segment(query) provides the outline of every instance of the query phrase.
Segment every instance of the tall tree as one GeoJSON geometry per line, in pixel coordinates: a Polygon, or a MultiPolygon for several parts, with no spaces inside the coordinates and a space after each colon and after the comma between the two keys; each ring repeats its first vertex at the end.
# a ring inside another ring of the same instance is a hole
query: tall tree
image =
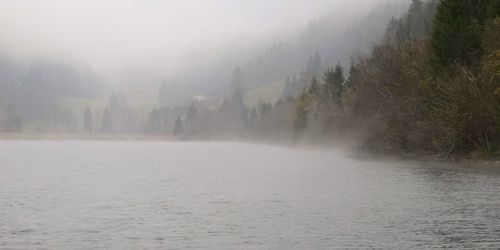
{"type": "Polygon", "coordinates": [[[307,84],[311,83],[313,77],[320,77],[323,70],[322,60],[320,55],[318,51],[316,51],[314,56],[311,56],[308,61],[307,65],[306,70],[304,73],[304,80],[307,84]]]}
{"type": "Polygon", "coordinates": [[[175,136],[179,136],[182,135],[184,127],[182,119],[179,117],[177,117],[176,121],[175,121],[173,133],[175,136]]]}
{"type": "Polygon", "coordinates": [[[293,122],[293,127],[295,138],[295,139],[299,139],[298,138],[307,127],[309,118],[309,114],[311,110],[311,99],[310,95],[306,92],[303,92],[298,98],[295,109],[294,117],[293,122]]]}
{"type": "Polygon", "coordinates": [[[340,107],[342,104],[342,95],[345,90],[345,81],[344,70],[340,63],[335,66],[335,69],[328,69],[325,73],[324,79],[325,81],[325,91],[327,95],[327,101],[329,105],[336,105],[340,107]]]}
{"type": "Polygon", "coordinates": [[[313,77],[311,84],[308,89],[308,93],[314,98],[319,96],[320,92],[320,85],[316,77],[313,77]]]}
{"type": "Polygon", "coordinates": [[[431,61],[433,69],[435,73],[442,73],[447,72],[457,66],[477,69],[478,63],[484,52],[484,50],[481,42],[484,22],[488,17],[488,12],[489,6],[497,0],[442,0],[439,4],[434,22],[432,37],[432,56],[431,61]]]}
{"type": "Polygon", "coordinates": [[[359,83],[360,73],[360,71],[357,66],[354,62],[351,62],[351,64],[349,70],[349,75],[345,83],[345,88],[348,89],[355,89],[356,87],[356,83],[359,83]]]}
{"type": "Polygon", "coordinates": [[[157,109],[156,108],[152,108],[154,109],[150,112],[149,118],[150,122],[149,121],[150,125],[151,132],[152,132],[156,133],[160,131],[161,126],[161,122],[160,115],[157,109]]]}
{"type": "Polygon", "coordinates": [[[196,106],[193,101],[188,109],[188,110],[186,114],[186,118],[184,122],[184,134],[190,136],[195,136],[198,131],[200,127],[200,119],[196,120],[196,116],[198,115],[198,109],[197,111],[196,106]]]}
{"type": "Polygon", "coordinates": [[[113,120],[111,114],[111,113],[108,107],[105,107],[103,115],[101,125],[102,132],[104,132],[108,133],[113,132],[113,120]]]}
{"type": "Polygon", "coordinates": [[[240,67],[236,67],[233,73],[231,84],[232,84],[232,94],[231,92],[233,105],[242,107],[244,104],[244,82],[242,73],[240,67]]]}
{"type": "Polygon", "coordinates": [[[282,96],[286,98],[287,97],[291,97],[293,96],[293,92],[291,80],[289,76],[287,77],[286,78],[284,84],[282,96]]]}
{"type": "Polygon", "coordinates": [[[84,112],[84,128],[85,132],[89,133],[92,132],[92,112],[90,108],[88,107],[87,106],[84,112]]]}

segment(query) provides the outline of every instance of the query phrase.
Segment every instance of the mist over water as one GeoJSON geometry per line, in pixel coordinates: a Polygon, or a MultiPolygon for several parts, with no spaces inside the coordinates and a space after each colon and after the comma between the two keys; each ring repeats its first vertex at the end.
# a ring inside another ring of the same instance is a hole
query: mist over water
{"type": "Polygon", "coordinates": [[[500,248],[500,67],[500,1],[412,0],[99,0],[0,0],[0,249],[284,249],[381,248],[385,249],[472,248],[500,248]],[[349,157],[339,149],[349,148],[349,157]],[[420,161],[397,161],[393,159],[412,159],[420,161]],[[375,157],[361,161],[360,156],[375,157]]]}
{"type": "Polygon", "coordinates": [[[118,142],[98,142],[0,141],[0,248],[5,249],[152,249],[197,248],[227,249],[272,248],[300,249],[323,248],[423,248],[438,247],[465,248],[500,247],[499,181],[500,175],[486,175],[472,169],[411,163],[359,161],[347,158],[340,153],[332,150],[290,148],[238,143],[118,142]]]}

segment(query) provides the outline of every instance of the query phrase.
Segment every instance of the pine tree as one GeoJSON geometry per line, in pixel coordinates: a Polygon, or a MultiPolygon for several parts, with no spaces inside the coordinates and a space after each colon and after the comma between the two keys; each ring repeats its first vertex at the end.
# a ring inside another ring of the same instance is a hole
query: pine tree
{"type": "Polygon", "coordinates": [[[90,108],[88,107],[87,106],[84,112],[84,128],[85,132],[89,133],[92,132],[92,113],[90,108]]]}
{"type": "Polygon", "coordinates": [[[150,121],[151,132],[159,132],[161,126],[161,122],[159,113],[157,109],[155,107],[150,113],[149,117],[150,121]]]}
{"type": "Polygon", "coordinates": [[[175,121],[173,133],[176,136],[180,136],[183,132],[184,127],[182,119],[179,117],[177,117],[176,121],[175,121]]]}
{"type": "Polygon", "coordinates": [[[345,79],[343,67],[339,64],[337,64],[334,69],[328,69],[325,73],[325,91],[328,97],[327,100],[330,105],[336,105],[340,107],[342,104],[342,95],[345,90],[345,79]]]}
{"type": "Polygon", "coordinates": [[[360,72],[357,66],[354,62],[351,62],[351,64],[349,70],[349,75],[345,83],[345,88],[348,89],[354,89],[356,88],[356,84],[359,84],[360,72]]]}
{"type": "Polygon", "coordinates": [[[293,74],[290,80],[291,88],[291,96],[289,97],[296,98],[294,97],[298,96],[300,89],[300,84],[296,74],[293,74]]]}
{"type": "Polygon", "coordinates": [[[109,108],[106,107],[103,114],[101,125],[102,132],[105,132],[110,133],[108,132],[113,132],[113,123],[111,115],[109,108]]]}
{"type": "Polygon", "coordinates": [[[500,16],[500,1],[496,0],[492,0],[488,6],[487,9],[487,15],[489,19],[498,19],[500,16]]]}
{"type": "Polygon", "coordinates": [[[442,0],[439,4],[433,27],[432,40],[432,54],[431,63],[435,74],[447,72],[457,66],[475,69],[484,52],[481,42],[484,22],[487,18],[487,12],[489,7],[496,0],[442,0]]]}
{"type": "Polygon", "coordinates": [[[421,0],[412,0],[412,2],[405,18],[405,29],[407,34],[407,38],[411,40],[415,40],[420,39],[427,36],[431,33],[432,29],[432,21],[434,17],[436,8],[437,2],[436,0],[430,0],[425,3],[421,0]]]}
{"type": "Polygon", "coordinates": [[[268,103],[262,100],[259,100],[258,106],[258,110],[261,117],[262,116],[266,114],[271,111],[272,107],[272,104],[270,103],[268,103]]]}
{"type": "Polygon", "coordinates": [[[166,107],[162,107],[160,110],[160,114],[162,122],[161,127],[162,132],[169,133],[170,133],[169,128],[169,118],[168,113],[169,115],[169,111],[166,107]]]}
{"type": "Polygon", "coordinates": [[[318,96],[320,93],[320,87],[319,83],[316,78],[317,77],[313,77],[311,84],[308,89],[308,92],[313,98],[318,96]]]}
{"type": "Polygon", "coordinates": [[[320,77],[323,70],[322,60],[320,55],[318,51],[316,51],[315,54],[313,61],[314,66],[314,72],[313,77],[320,77]]]}
{"type": "Polygon", "coordinates": [[[334,73],[334,83],[339,90],[340,90],[340,94],[343,92],[344,88],[345,77],[344,74],[344,70],[340,63],[336,65],[334,73]]]}
{"type": "Polygon", "coordinates": [[[311,82],[313,77],[320,77],[322,70],[323,72],[322,60],[320,55],[318,51],[317,51],[314,56],[311,56],[308,60],[306,71],[303,73],[304,75],[303,77],[305,82],[307,83],[311,82]]]}
{"type": "Polygon", "coordinates": [[[288,76],[285,81],[284,84],[282,96],[284,97],[288,97],[293,96],[292,91],[293,93],[292,87],[291,80],[289,76],[288,76]]]}
{"type": "Polygon", "coordinates": [[[251,110],[249,119],[252,121],[256,121],[258,118],[258,113],[256,108],[254,106],[251,110]]]}
{"type": "Polygon", "coordinates": [[[186,122],[189,126],[189,123],[192,123],[194,119],[197,114],[197,110],[195,105],[193,101],[189,107],[186,116],[186,122]]]}
{"type": "Polygon", "coordinates": [[[311,106],[311,98],[309,94],[305,92],[299,96],[296,104],[294,120],[293,121],[293,127],[295,134],[296,138],[305,128],[307,128],[308,121],[308,117],[311,109],[310,104],[311,106]]]}
{"type": "Polygon", "coordinates": [[[232,94],[231,92],[232,98],[232,102],[234,106],[239,108],[240,109],[244,107],[244,82],[242,74],[240,67],[238,67],[234,70],[232,78],[232,94]]]}

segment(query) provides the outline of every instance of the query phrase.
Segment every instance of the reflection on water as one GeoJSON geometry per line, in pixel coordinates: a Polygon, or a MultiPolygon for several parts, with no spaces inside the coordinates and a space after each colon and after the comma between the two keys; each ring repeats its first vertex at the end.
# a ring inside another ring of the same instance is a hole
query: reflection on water
{"type": "Polygon", "coordinates": [[[425,248],[432,247],[500,247],[500,176],[480,173],[471,169],[351,160],[329,150],[303,150],[257,145],[230,143],[97,142],[10,142],[0,142],[0,249],[69,249],[95,249],[236,248],[295,248],[300,249],[345,247],[425,248]]]}

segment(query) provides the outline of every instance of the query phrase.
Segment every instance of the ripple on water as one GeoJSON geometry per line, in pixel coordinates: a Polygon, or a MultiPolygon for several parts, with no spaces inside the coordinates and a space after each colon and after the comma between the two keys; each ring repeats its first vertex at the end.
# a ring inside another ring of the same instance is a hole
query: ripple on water
{"type": "Polygon", "coordinates": [[[211,248],[215,249],[254,248],[308,249],[349,248],[500,248],[500,176],[445,166],[441,167],[411,164],[357,161],[342,157],[339,153],[322,150],[305,150],[233,143],[82,142],[0,142],[0,249],[160,249],[211,248]]]}

